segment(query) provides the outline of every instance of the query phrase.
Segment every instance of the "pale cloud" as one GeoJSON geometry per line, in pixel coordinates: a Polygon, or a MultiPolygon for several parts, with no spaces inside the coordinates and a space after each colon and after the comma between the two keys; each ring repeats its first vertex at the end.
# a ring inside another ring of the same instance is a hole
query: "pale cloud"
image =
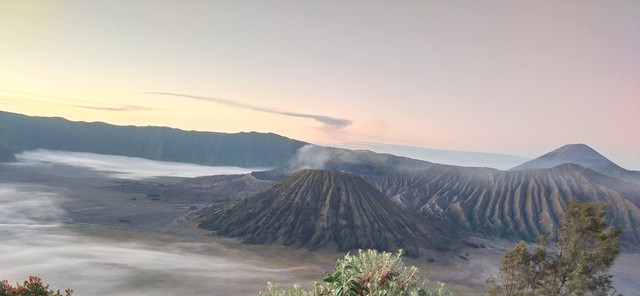
{"type": "Polygon", "coordinates": [[[343,128],[352,124],[351,120],[332,117],[328,116],[285,111],[261,107],[247,104],[227,99],[211,97],[199,96],[184,94],[157,92],[148,92],[148,94],[155,94],[172,96],[183,97],[220,104],[237,108],[246,109],[259,112],[283,115],[287,116],[312,119],[322,123],[329,127],[336,128],[343,128]]]}

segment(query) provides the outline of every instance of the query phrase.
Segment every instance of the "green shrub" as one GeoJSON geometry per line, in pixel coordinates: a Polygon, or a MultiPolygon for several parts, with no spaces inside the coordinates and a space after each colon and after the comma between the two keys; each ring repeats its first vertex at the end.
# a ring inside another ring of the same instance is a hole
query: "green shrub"
{"type": "Polygon", "coordinates": [[[268,292],[258,292],[262,296],[358,296],[363,295],[380,296],[384,295],[393,296],[448,296],[453,295],[444,284],[439,282],[432,288],[428,287],[428,281],[420,279],[416,274],[417,268],[413,266],[409,267],[405,266],[401,260],[402,250],[394,254],[386,252],[381,253],[375,250],[359,250],[356,255],[347,255],[342,259],[337,261],[335,271],[324,278],[323,283],[315,283],[313,289],[309,291],[302,289],[297,285],[288,290],[280,290],[277,284],[268,283],[268,292]]]}

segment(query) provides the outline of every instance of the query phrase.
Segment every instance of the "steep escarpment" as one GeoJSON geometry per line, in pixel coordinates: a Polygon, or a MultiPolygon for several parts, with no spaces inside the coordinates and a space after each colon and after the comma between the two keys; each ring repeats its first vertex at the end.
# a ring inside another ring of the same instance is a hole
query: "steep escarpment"
{"type": "Polygon", "coordinates": [[[608,202],[608,220],[613,224],[622,228],[622,244],[628,246],[637,246],[640,242],[640,186],[607,176],[575,164],[565,164],[549,169],[526,170],[507,172],[490,169],[457,167],[437,165],[420,173],[365,177],[371,184],[399,205],[411,212],[428,217],[436,217],[470,231],[515,238],[533,239],[540,234],[555,234],[562,218],[564,206],[570,198],[576,198],[582,202],[608,202]]]}
{"type": "Polygon", "coordinates": [[[61,118],[29,116],[0,111],[0,137],[4,146],[16,152],[41,148],[46,149],[139,157],[156,160],[225,166],[256,167],[275,167],[285,165],[305,143],[274,134],[253,132],[228,134],[224,133],[187,131],[165,127],[153,127],[119,126],[98,122],[74,122],[61,118]]]}
{"type": "Polygon", "coordinates": [[[286,246],[301,247],[312,250],[326,248],[344,251],[362,248],[372,248],[380,250],[391,251],[401,248],[411,255],[417,256],[422,248],[435,248],[442,249],[448,247],[449,239],[440,231],[417,220],[394,204],[381,193],[373,188],[364,180],[356,175],[332,171],[304,170],[292,175],[265,191],[241,201],[217,208],[206,209],[197,213],[201,228],[212,230],[215,234],[240,238],[245,242],[259,244],[282,244],[286,246]]]}

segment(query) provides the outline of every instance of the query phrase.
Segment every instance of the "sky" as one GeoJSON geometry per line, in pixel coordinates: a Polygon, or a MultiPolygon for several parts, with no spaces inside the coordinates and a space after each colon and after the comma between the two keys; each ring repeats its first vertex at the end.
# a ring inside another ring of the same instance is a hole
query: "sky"
{"type": "Polygon", "coordinates": [[[328,143],[375,143],[536,157],[568,143],[585,143],[627,169],[640,169],[640,1],[355,1],[18,1],[0,0],[0,110],[40,116],[58,116],[81,121],[101,121],[122,125],[159,125],[191,130],[230,132],[251,131],[272,132],[304,141],[328,143]]]}

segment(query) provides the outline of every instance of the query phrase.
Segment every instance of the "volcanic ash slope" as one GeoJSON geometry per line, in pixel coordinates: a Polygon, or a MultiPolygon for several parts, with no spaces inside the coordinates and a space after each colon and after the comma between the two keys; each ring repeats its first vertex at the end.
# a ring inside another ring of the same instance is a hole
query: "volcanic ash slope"
{"type": "Polygon", "coordinates": [[[302,170],[286,178],[271,188],[246,199],[217,208],[208,208],[197,213],[201,228],[212,230],[215,234],[241,238],[244,242],[258,244],[280,244],[312,250],[323,249],[334,249],[345,251],[361,248],[371,248],[387,251],[394,251],[402,247],[410,256],[419,256],[421,248],[444,249],[450,246],[450,241],[442,232],[414,218],[407,212],[397,206],[359,176],[342,172],[315,170],[302,170]]]}

